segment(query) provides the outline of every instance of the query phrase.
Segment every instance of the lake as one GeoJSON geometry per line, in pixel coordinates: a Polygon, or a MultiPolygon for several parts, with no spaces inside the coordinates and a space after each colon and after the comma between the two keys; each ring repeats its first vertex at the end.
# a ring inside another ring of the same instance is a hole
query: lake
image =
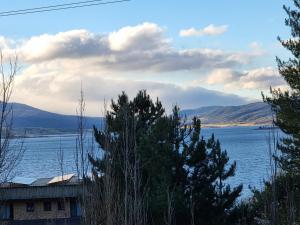
{"type": "MultiPolygon", "coordinates": [[[[248,196],[252,193],[248,187],[250,185],[259,188],[263,185],[263,180],[269,178],[269,167],[268,138],[270,130],[257,129],[257,127],[228,127],[224,128],[202,128],[202,135],[207,139],[213,132],[216,138],[220,140],[222,149],[226,149],[231,162],[236,160],[237,164],[236,174],[234,178],[230,178],[229,183],[233,186],[240,184],[244,184],[243,194],[243,198],[248,196]]],[[[76,135],[64,135],[62,136],[52,136],[28,138],[24,138],[24,146],[26,149],[24,156],[17,169],[17,177],[34,178],[50,177],[60,175],[59,163],[57,159],[58,151],[61,147],[64,153],[64,173],[71,173],[75,171],[74,154],[74,150],[76,147],[76,135]]],[[[93,146],[92,134],[88,134],[86,138],[87,146],[93,146]]]]}

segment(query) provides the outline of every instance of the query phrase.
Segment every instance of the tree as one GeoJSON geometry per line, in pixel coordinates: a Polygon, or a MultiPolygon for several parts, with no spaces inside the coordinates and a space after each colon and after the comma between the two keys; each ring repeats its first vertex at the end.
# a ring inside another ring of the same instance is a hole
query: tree
{"type": "Polygon", "coordinates": [[[95,159],[90,156],[90,160],[93,166],[94,176],[98,183],[102,185],[99,190],[102,194],[101,201],[108,206],[104,210],[103,220],[107,223],[111,223],[113,217],[116,224],[145,224],[144,212],[145,208],[143,203],[146,190],[146,185],[147,181],[143,181],[141,175],[143,173],[141,165],[142,161],[140,151],[141,142],[144,135],[148,133],[149,129],[161,115],[161,106],[157,101],[156,105],[145,92],[141,91],[133,101],[129,101],[128,97],[124,92],[120,95],[117,102],[112,101],[111,107],[112,111],[106,113],[106,128],[102,131],[94,128],[96,141],[103,150],[102,159],[95,159]],[[119,196],[115,199],[109,198],[111,196],[119,196]]]}
{"type": "Polygon", "coordinates": [[[81,85],[80,93],[80,97],[78,101],[78,108],[76,109],[77,119],[77,125],[78,127],[77,132],[76,143],[76,147],[74,150],[74,159],[76,168],[77,176],[80,178],[85,179],[87,171],[88,171],[88,160],[86,142],[87,142],[86,137],[86,131],[85,110],[85,104],[84,93],[81,85]]]}
{"type": "Polygon", "coordinates": [[[215,139],[214,135],[206,141],[200,135],[200,121],[194,118],[193,125],[194,127],[190,145],[188,147],[189,156],[187,157],[188,161],[189,174],[188,179],[189,183],[188,187],[188,198],[191,200],[190,207],[192,214],[192,224],[214,225],[223,224],[234,224],[237,220],[235,203],[242,190],[242,184],[232,189],[229,184],[226,184],[226,180],[234,175],[236,167],[236,163],[229,165],[228,164],[229,159],[226,151],[221,150],[220,142],[215,139]]]}
{"type": "Polygon", "coordinates": [[[111,110],[106,115],[106,129],[102,130],[95,129],[95,138],[102,150],[102,158],[89,157],[93,167],[94,178],[98,186],[99,199],[103,204],[105,213],[101,217],[105,224],[112,224],[112,220],[117,224],[131,225],[136,224],[185,224],[189,221],[194,221],[194,224],[209,224],[217,218],[223,222],[233,218],[234,204],[241,191],[241,186],[231,190],[229,185],[224,186],[224,181],[229,177],[234,175],[235,163],[227,169],[228,158],[226,152],[221,151],[219,142],[212,138],[208,143],[200,136],[201,126],[200,120],[195,118],[189,127],[185,119],[180,117],[180,110],[176,105],[171,116],[166,115],[160,100],[153,101],[145,91],[140,91],[134,99],[130,100],[124,92],[119,96],[117,101],[112,101],[111,110]]]}
{"type": "Polygon", "coordinates": [[[279,89],[271,89],[271,97],[264,97],[264,100],[270,104],[277,117],[274,122],[284,133],[285,137],[281,139],[278,148],[281,154],[275,159],[278,161],[280,168],[284,174],[280,179],[285,182],[285,190],[281,192],[286,200],[284,209],[287,223],[292,225],[295,221],[299,221],[300,209],[297,205],[300,201],[299,181],[300,177],[300,22],[300,0],[293,0],[294,5],[293,9],[284,5],[283,7],[288,16],[285,20],[285,25],[289,27],[291,31],[291,36],[288,40],[284,40],[279,37],[278,38],[283,47],[287,49],[290,53],[292,57],[287,60],[282,60],[278,57],[276,58],[279,72],[288,84],[288,90],[282,91],[279,89]]]}
{"type": "Polygon", "coordinates": [[[272,156],[275,161],[271,179],[270,181],[266,182],[262,191],[255,190],[250,206],[251,213],[257,216],[260,220],[263,219],[270,221],[270,224],[295,224],[300,222],[300,210],[299,206],[300,200],[300,133],[300,22],[300,0],[293,0],[294,5],[293,9],[284,5],[283,9],[288,14],[284,24],[289,27],[291,31],[291,37],[286,40],[277,37],[282,46],[290,52],[291,56],[288,60],[283,60],[277,57],[276,59],[279,72],[286,82],[288,86],[288,90],[284,90],[270,88],[271,96],[267,96],[263,95],[263,100],[271,106],[275,116],[274,125],[279,127],[281,131],[286,135],[278,141],[273,148],[279,151],[278,156],[276,152],[272,156]],[[279,173],[276,172],[277,168],[277,163],[280,170],[279,173]]]}
{"type": "Polygon", "coordinates": [[[18,65],[17,56],[13,59],[9,59],[7,63],[1,51],[0,56],[0,74],[1,78],[0,83],[0,141],[1,139],[0,148],[0,183],[2,183],[11,180],[14,176],[16,171],[15,170],[23,155],[25,150],[23,146],[23,141],[21,140],[18,141],[16,140],[12,142],[13,132],[13,105],[10,101],[11,96],[13,91],[14,80],[18,70],[18,65]]]}
{"type": "Polygon", "coordinates": [[[291,28],[291,38],[287,40],[282,40],[279,36],[278,39],[283,47],[290,51],[290,52],[293,57],[286,61],[276,58],[279,72],[289,86],[289,90],[283,91],[279,89],[271,89],[272,97],[267,97],[263,96],[264,100],[272,106],[272,108],[276,115],[274,122],[288,137],[282,138],[280,145],[278,147],[282,154],[278,159],[281,169],[292,175],[300,174],[300,25],[299,21],[300,15],[300,0],[293,0],[295,7],[295,9],[285,6],[283,7],[288,16],[285,20],[285,25],[291,28]]]}

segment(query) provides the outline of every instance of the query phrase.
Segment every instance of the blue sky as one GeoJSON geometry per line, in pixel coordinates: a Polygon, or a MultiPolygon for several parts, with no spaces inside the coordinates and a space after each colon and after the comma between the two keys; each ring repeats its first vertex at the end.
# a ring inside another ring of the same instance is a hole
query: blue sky
{"type": "MultiPolygon", "coordinates": [[[[143,88],[149,89],[151,95],[160,97],[169,109],[176,102],[184,108],[194,108],[202,105],[231,104],[240,104],[260,99],[260,92],[267,90],[269,86],[283,87],[284,83],[276,72],[275,55],[286,57],[288,53],[277,43],[276,36],[289,37],[289,31],[284,25],[285,14],[281,6],[288,1],[281,0],[247,1],[236,0],[202,1],[197,0],[183,1],[133,0],[128,2],[61,11],[41,13],[21,16],[1,17],[0,22],[3,53],[9,56],[12,52],[18,52],[22,69],[16,83],[15,100],[53,111],[72,114],[76,107],[79,83],[82,82],[86,93],[86,100],[90,107],[88,114],[97,115],[103,98],[114,98],[120,90],[125,90],[132,96],[136,90],[143,88]],[[110,52],[93,52],[91,45],[86,45],[85,39],[95,48],[101,38],[109,40],[110,52]],[[199,33],[183,36],[179,32],[192,28],[199,33]],[[214,29],[213,34],[204,32],[210,25],[214,29]],[[102,58],[111,58],[115,62],[104,63],[102,58]],[[129,46],[133,46],[139,51],[133,50],[129,46]],[[218,31],[223,25],[224,31],[218,31]],[[122,30],[126,26],[132,28],[122,30]],[[116,35],[111,34],[123,30],[116,35]],[[104,91],[110,83],[111,87],[104,91]],[[125,58],[127,52],[130,57],[125,58]],[[123,43],[121,48],[118,43],[123,43]],[[138,62],[143,57],[147,58],[138,62]],[[135,65],[134,60],[140,65],[135,65]]],[[[17,0],[1,3],[1,11],[5,11],[73,2],[75,1],[17,0]]]]}
{"type": "MultiPolygon", "coordinates": [[[[197,0],[183,1],[178,1],[166,0],[162,1],[154,0],[150,1],[142,0],[133,0],[130,2],[126,2],[117,4],[105,5],[61,11],[33,14],[24,16],[2,17],[0,22],[2,27],[1,32],[4,35],[13,38],[22,38],[45,33],[55,33],[67,30],[78,29],[84,28],[93,32],[109,32],[124,26],[140,24],[146,21],[156,23],[161,25],[167,27],[167,34],[176,40],[178,47],[200,46],[211,47],[222,45],[223,48],[234,49],[246,49],[248,44],[256,40],[264,45],[269,46],[275,42],[278,34],[287,34],[287,29],[283,26],[285,14],[281,8],[285,1],[281,0],[274,1],[270,0],[261,1],[257,0],[249,1],[231,0],[228,5],[228,0],[210,1],[201,1],[197,0]],[[209,24],[228,24],[231,31],[221,37],[196,39],[187,41],[180,39],[177,35],[179,30],[185,27],[203,27],[209,24]]],[[[72,1],[18,0],[16,1],[8,1],[2,4],[1,11],[29,8],[39,6],[61,4],[63,1],[67,3],[72,1]]]]}
{"type": "MultiPolygon", "coordinates": [[[[275,42],[278,34],[287,34],[287,29],[283,26],[285,15],[282,6],[286,1],[282,0],[267,0],[261,1],[257,0],[247,1],[236,0],[202,1],[197,0],[183,1],[163,0],[165,1],[154,0],[150,1],[142,0],[133,0],[130,2],[126,2],[117,4],[105,5],[68,10],[34,14],[24,16],[2,17],[0,22],[2,27],[1,33],[10,37],[17,38],[29,37],[33,35],[38,35],[42,33],[54,33],[62,31],[83,28],[95,32],[109,32],[124,26],[140,24],[146,21],[156,23],[161,25],[167,27],[167,33],[178,41],[178,47],[184,47],[196,45],[203,45],[208,47],[224,43],[226,44],[225,48],[236,49],[244,49],[251,42],[256,40],[265,45],[275,42]],[[204,38],[204,40],[189,40],[190,43],[180,40],[177,35],[179,30],[185,27],[203,27],[209,24],[228,24],[231,31],[219,38],[204,38]]],[[[73,2],[74,1],[62,1],[54,0],[50,1],[40,0],[15,0],[1,3],[1,11],[29,8],[38,6],[51,5],[73,2]]]]}

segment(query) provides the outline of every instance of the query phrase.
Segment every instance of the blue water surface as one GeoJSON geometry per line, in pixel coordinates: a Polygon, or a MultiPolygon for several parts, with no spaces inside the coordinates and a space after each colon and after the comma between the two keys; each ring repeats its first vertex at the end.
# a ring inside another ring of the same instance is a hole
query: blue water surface
{"type": "MultiPolygon", "coordinates": [[[[213,132],[216,138],[220,140],[222,149],[226,149],[231,162],[236,161],[237,165],[236,175],[228,181],[232,187],[241,184],[244,186],[243,193],[243,197],[247,197],[251,195],[251,190],[247,187],[250,185],[258,188],[262,187],[263,180],[269,178],[269,167],[268,138],[271,130],[256,129],[258,127],[228,127],[224,128],[202,128],[202,135],[206,138],[210,137],[213,132]]],[[[64,153],[64,173],[73,173],[77,170],[74,161],[74,150],[76,147],[76,135],[64,135],[62,136],[51,136],[27,138],[24,139],[24,146],[26,150],[22,160],[17,169],[17,177],[35,178],[50,177],[61,174],[58,158],[58,152],[61,147],[64,153]]],[[[91,133],[86,135],[86,148],[90,150],[93,143],[93,138],[91,133]]]]}

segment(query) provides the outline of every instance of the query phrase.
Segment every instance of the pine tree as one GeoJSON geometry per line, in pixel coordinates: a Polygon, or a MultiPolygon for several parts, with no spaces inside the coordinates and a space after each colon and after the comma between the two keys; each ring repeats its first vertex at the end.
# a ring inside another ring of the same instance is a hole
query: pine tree
{"type": "Polygon", "coordinates": [[[134,99],[130,101],[127,95],[123,92],[118,98],[116,102],[112,100],[111,111],[107,111],[106,120],[106,129],[102,131],[95,128],[94,130],[95,138],[104,152],[102,160],[89,157],[95,172],[95,176],[100,177],[107,173],[107,161],[110,167],[113,172],[114,185],[118,187],[116,192],[121,194],[119,201],[123,208],[120,209],[126,217],[122,222],[126,224],[134,224],[129,211],[132,210],[132,204],[135,204],[135,197],[136,191],[140,192],[145,203],[144,207],[145,211],[147,203],[147,212],[152,223],[157,224],[163,224],[164,212],[166,206],[166,188],[171,180],[171,175],[170,166],[172,158],[171,149],[172,144],[170,140],[170,122],[168,117],[164,115],[164,110],[161,103],[157,99],[154,103],[149,95],[144,91],[140,91],[134,99]],[[135,179],[138,174],[138,186],[137,188],[135,179]]]}
{"type": "Polygon", "coordinates": [[[286,26],[290,27],[291,31],[291,38],[287,40],[282,40],[279,36],[278,39],[283,47],[290,51],[290,52],[293,57],[286,61],[276,58],[279,72],[289,86],[289,90],[285,91],[281,91],[280,89],[271,89],[272,97],[267,97],[263,96],[265,101],[269,103],[276,114],[276,118],[274,122],[288,137],[282,139],[278,149],[283,153],[279,159],[280,165],[282,169],[292,175],[300,174],[300,0],[294,0],[295,10],[284,5],[284,9],[289,17],[285,21],[286,26]]]}
{"type": "Polygon", "coordinates": [[[142,225],[141,218],[142,212],[137,209],[142,208],[147,215],[148,223],[159,225],[167,224],[171,225],[196,224],[211,224],[215,221],[233,221],[233,212],[235,202],[241,191],[241,186],[231,190],[229,186],[224,185],[226,179],[234,175],[235,163],[227,169],[228,160],[227,153],[221,150],[219,142],[211,138],[207,143],[201,136],[201,123],[199,119],[194,118],[192,124],[188,125],[186,119],[181,118],[179,108],[175,106],[171,115],[166,116],[159,100],[153,102],[148,94],[141,90],[133,100],[129,100],[125,93],[121,94],[116,102],[112,101],[111,109],[106,116],[106,130],[95,130],[95,137],[103,151],[102,158],[89,157],[93,167],[96,182],[102,191],[99,200],[103,202],[106,214],[101,216],[104,224],[112,224],[113,220],[115,224],[132,225],[142,225]]]}
{"type": "Polygon", "coordinates": [[[277,57],[276,59],[279,72],[286,82],[288,86],[287,90],[283,91],[279,89],[270,89],[271,97],[262,96],[264,101],[271,105],[272,109],[275,114],[274,124],[279,127],[281,131],[286,135],[278,141],[277,147],[280,152],[274,159],[279,163],[281,173],[270,181],[266,183],[263,192],[255,191],[251,208],[254,208],[255,213],[262,219],[268,219],[273,224],[298,224],[300,220],[300,210],[299,206],[300,198],[299,184],[300,178],[300,0],[293,0],[294,8],[283,6],[287,16],[285,20],[285,25],[289,27],[291,31],[291,38],[284,40],[278,37],[280,44],[289,51],[291,56],[288,60],[283,60],[277,57]]]}
{"type": "Polygon", "coordinates": [[[189,191],[190,189],[189,197],[191,200],[191,206],[194,217],[194,224],[204,225],[233,224],[237,221],[236,210],[236,201],[242,190],[242,184],[232,189],[229,184],[226,184],[226,180],[234,175],[236,167],[236,163],[229,165],[228,164],[229,159],[226,151],[222,151],[219,141],[214,139],[214,134],[207,142],[202,138],[204,137],[196,139],[200,131],[199,126],[200,122],[195,119],[194,120],[196,134],[193,139],[194,144],[190,148],[191,157],[189,157],[189,167],[191,176],[189,176],[189,191]]]}
{"type": "Polygon", "coordinates": [[[236,220],[235,207],[236,199],[239,197],[242,190],[242,185],[237,186],[232,189],[228,183],[226,184],[227,179],[234,176],[236,168],[236,162],[228,166],[229,158],[227,155],[227,151],[222,151],[221,146],[219,140],[215,140],[214,134],[208,141],[207,147],[210,151],[209,156],[212,162],[210,169],[212,174],[215,174],[216,178],[214,183],[215,193],[215,198],[216,202],[214,206],[215,215],[214,224],[232,224],[236,220]]]}

